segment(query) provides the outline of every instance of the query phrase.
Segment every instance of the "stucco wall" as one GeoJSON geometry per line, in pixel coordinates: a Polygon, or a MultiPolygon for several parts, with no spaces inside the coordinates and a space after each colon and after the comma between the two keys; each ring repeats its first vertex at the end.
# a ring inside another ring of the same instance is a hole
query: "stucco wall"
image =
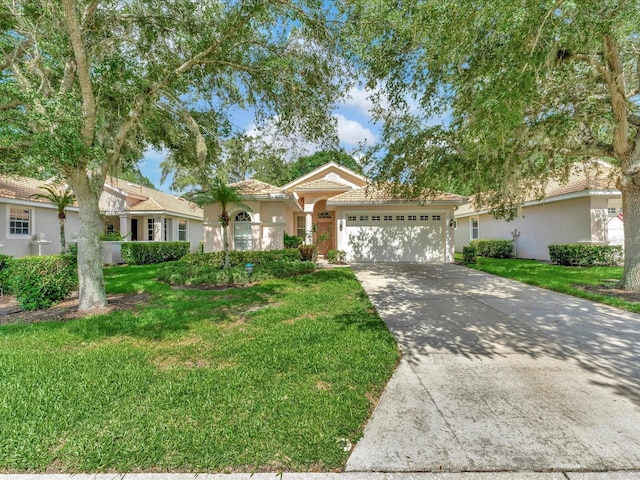
{"type": "MultiPolygon", "coordinates": [[[[548,249],[548,244],[557,244],[598,241],[602,241],[602,227],[596,228],[598,212],[591,212],[591,200],[589,196],[523,207],[522,216],[509,222],[501,219],[496,219],[488,214],[479,215],[479,239],[513,239],[511,234],[516,228],[520,233],[517,242],[517,257],[522,258],[528,258],[544,260],[549,260],[548,249]],[[592,227],[594,232],[592,237],[592,227]]],[[[462,251],[462,247],[469,244],[471,240],[471,222],[472,216],[457,217],[457,226],[455,234],[455,241],[456,251],[462,251]]],[[[606,207],[606,198],[603,203],[606,207]]]]}
{"type": "MultiPolygon", "coordinates": [[[[0,245],[0,253],[20,257],[37,254],[38,250],[37,246],[30,243],[36,233],[45,233],[44,240],[52,242],[41,244],[41,254],[59,254],[61,249],[57,211],[54,207],[49,208],[32,204],[28,205],[10,204],[2,202],[0,206],[0,245]],[[8,218],[9,206],[31,210],[31,234],[27,236],[9,236],[9,223],[8,218]]],[[[73,240],[73,236],[78,233],[80,225],[78,213],[75,209],[66,211],[65,236],[67,244],[73,240]]]]}

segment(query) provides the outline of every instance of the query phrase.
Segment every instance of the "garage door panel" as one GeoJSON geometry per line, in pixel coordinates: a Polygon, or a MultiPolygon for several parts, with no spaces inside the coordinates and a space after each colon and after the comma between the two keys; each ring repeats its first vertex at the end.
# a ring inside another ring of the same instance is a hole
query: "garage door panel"
{"type": "Polygon", "coordinates": [[[423,225],[353,226],[348,226],[346,232],[348,239],[348,257],[357,262],[444,262],[443,231],[443,226],[439,223],[434,225],[423,225]]]}

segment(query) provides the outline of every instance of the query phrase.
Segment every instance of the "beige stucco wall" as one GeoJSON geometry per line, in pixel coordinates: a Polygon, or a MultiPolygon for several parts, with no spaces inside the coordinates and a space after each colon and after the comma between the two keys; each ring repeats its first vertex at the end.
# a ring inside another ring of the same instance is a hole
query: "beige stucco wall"
{"type": "MultiPolygon", "coordinates": [[[[42,243],[41,248],[41,254],[59,254],[61,249],[57,211],[54,207],[49,208],[35,203],[25,204],[18,204],[1,202],[0,207],[0,245],[0,253],[20,257],[37,254],[38,250],[37,246],[29,243],[34,240],[34,235],[41,232],[45,234],[44,240],[52,243],[42,243]],[[9,206],[31,210],[31,234],[27,236],[9,236],[9,223],[8,218],[9,206]]],[[[77,209],[66,210],[65,234],[66,242],[70,243],[79,231],[80,224],[77,209]]]]}
{"type": "MultiPolygon", "coordinates": [[[[607,242],[605,221],[606,217],[607,196],[585,196],[523,207],[521,216],[509,222],[494,217],[486,213],[478,216],[479,222],[479,239],[513,239],[511,232],[517,229],[520,233],[517,242],[517,257],[549,260],[548,245],[583,242],[607,242]]],[[[455,247],[458,252],[471,241],[471,216],[457,217],[457,226],[455,234],[455,247]]]]}
{"type": "MultiPolygon", "coordinates": [[[[251,224],[252,238],[252,249],[259,250],[279,249],[284,248],[284,234],[288,227],[287,223],[289,219],[293,218],[293,208],[289,202],[277,200],[271,201],[247,201],[243,203],[248,207],[252,220],[251,224]]],[[[205,205],[204,210],[205,223],[204,228],[204,252],[223,251],[223,229],[217,221],[222,209],[216,205],[205,205]]],[[[235,249],[234,240],[234,216],[246,209],[236,207],[228,210],[231,220],[229,227],[229,246],[231,250],[235,249]]]]}

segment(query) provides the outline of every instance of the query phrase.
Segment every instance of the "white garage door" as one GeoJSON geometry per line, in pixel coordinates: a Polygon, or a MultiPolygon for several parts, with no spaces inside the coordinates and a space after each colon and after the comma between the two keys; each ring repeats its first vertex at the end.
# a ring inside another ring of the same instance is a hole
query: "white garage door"
{"type": "Polygon", "coordinates": [[[347,256],[350,260],[358,262],[445,262],[445,230],[444,226],[445,218],[444,214],[401,212],[364,212],[346,213],[347,256]]]}

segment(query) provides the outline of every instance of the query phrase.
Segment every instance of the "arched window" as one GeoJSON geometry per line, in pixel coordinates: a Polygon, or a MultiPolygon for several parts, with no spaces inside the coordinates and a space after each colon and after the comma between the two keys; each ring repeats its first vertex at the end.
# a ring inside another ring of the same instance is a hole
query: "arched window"
{"type": "Polygon", "coordinates": [[[330,213],[327,211],[322,211],[318,213],[318,218],[321,219],[330,219],[332,218],[330,213]]]}
{"type": "Polygon", "coordinates": [[[234,250],[251,250],[253,245],[251,227],[251,215],[247,212],[240,212],[234,216],[234,250]]]}

